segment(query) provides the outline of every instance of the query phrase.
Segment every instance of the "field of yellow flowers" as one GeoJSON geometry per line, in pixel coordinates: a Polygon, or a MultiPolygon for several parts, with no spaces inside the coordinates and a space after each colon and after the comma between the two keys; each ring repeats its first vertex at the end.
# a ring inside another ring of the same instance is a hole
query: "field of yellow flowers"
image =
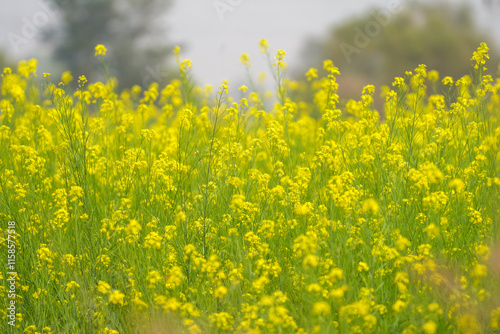
{"type": "MultiPolygon", "coordinates": [[[[180,61],[179,48],[175,48],[180,77],[162,88],[154,82],[144,91],[138,85],[118,93],[115,78],[89,84],[84,76],[75,79],[67,72],[54,83],[49,74],[37,75],[36,60],[20,62],[17,70],[2,69],[0,104],[0,214],[2,245],[0,333],[399,333],[480,333],[500,331],[500,174],[499,155],[500,80],[484,73],[489,48],[483,43],[472,56],[471,76],[442,78],[422,65],[375,93],[375,87],[366,85],[359,100],[351,100],[340,108],[336,77],[340,73],[330,60],[324,62],[324,70],[310,69],[302,83],[285,78],[285,51],[270,55],[265,39],[259,44],[269,59],[277,89],[274,95],[255,87],[242,86],[230,97],[227,82],[213,92],[211,87],[195,87],[191,78],[191,61],[180,61]],[[374,110],[374,93],[386,100],[382,110],[374,110]]],[[[106,68],[106,47],[96,46],[96,56],[106,68]]],[[[241,56],[243,66],[251,66],[247,54],[241,56]]]]}

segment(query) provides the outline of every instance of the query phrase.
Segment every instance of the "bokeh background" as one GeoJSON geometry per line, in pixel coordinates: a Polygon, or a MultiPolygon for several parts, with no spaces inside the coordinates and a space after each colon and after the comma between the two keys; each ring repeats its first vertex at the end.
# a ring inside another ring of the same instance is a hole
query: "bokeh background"
{"type": "Polygon", "coordinates": [[[470,57],[481,41],[487,41],[491,51],[491,71],[498,71],[500,36],[500,0],[430,1],[374,0],[339,1],[323,0],[140,0],[22,0],[2,3],[0,14],[0,66],[14,66],[18,60],[36,57],[39,61],[39,72],[49,72],[56,76],[68,69],[76,76],[84,74],[91,80],[100,80],[99,66],[93,54],[95,45],[101,43],[107,46],[111,74],[119,79],[121,89],[137,84],[144,87],[155,81],[164,84],[177,75],[172,49],[176,44],[182,47],[181,57],[193,61],[193,78],[200,84],[218,86],[225,78],[234,86],[247,82],[247,73],[238,60],[242,53],[249,53],[252,65],[250,75],[257,77],[262,72],[268,72],[267,60],[260,52],[258,41],[267,38],[273,52],[280,48],[287,52],[288,76],[293,79],[301,79],[310,67],[321,67],[322,60],[331,58],[342,74],[339,78],[341,96],[357,97],[365,84],[390,84],[393,78],[423,63],[445,75],[456,77],[470,73],[470,57]]]}

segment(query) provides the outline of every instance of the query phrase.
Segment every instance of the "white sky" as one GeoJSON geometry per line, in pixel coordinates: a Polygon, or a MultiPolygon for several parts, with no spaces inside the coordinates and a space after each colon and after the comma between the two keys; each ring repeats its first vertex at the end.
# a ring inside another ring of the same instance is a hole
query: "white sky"
{"type": "MultiPolygon", "coordinates": [[[[168,31],[168,43],[181,45],[183,49],[181,57],[193,60],[193,73],[201,84],[219,85],[223,79],[237,80],[244,77],[244,70],[238,59],[242,53],[247,53],[251,56],[252,70],[255,74],[268,69],[257,43],[263,38],[268,39],[272,50],[282,49],[287,52],[286,59],[290,66],[298,65],[301,60],[304,42],[310,37],[324,37],[331,27],[344,21],[353,16],[362,14],[372,8],[388,8],[390,2],[399,2],[403,7],[410,0],[355,0],[349,1],[316,0],[176,0],[163,19],[168,31]],[[222,6],[218,13],[216,5],[222,6]]],[[[36,32],[15,53],[8,38],[9,32],[21,35],[23,27],[39,18],[40,27],[44,26],[42,1],[46,3],[51,0],[26,0],[14,1],[0,0],[0,48],[6,49],[13,58],[37,57],[40,61],[40,67],[48,66],[49,50],[41,47],[37,40],[41,34],[36,32]]],[[[500,42],[500,21],[495,18],[500,15],[500,5],[495,5],[496,10],[487,10],[479,4],[484,0],[465,0],[476,8],[478,21],[484,29],[495,32],[496,37],[500,42]]],[[[51,21],[59,18],[55,12],[47,15],[51,21]]],[[[458,4],[461,0],[450,0],[458,4]]],[[[48,71],[42,67],[39,72],[48,71]]],[[[150,64],[153,69],[156,64],[150,64]]]]}

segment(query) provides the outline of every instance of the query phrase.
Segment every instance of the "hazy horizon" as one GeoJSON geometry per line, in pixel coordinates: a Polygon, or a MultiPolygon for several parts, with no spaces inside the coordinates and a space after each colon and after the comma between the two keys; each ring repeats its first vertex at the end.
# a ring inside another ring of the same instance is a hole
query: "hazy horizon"
{"type": "MultiPolygon", "coordinates": [[[[165,25],[169,44],[182,46],[181,58],[193,61],[193,74],[200,84],[218,85],[223,79],[238,80],[244,77],[244,69],[239,63],[239,58],[242,53],[248,53],[251,58],[253,74],[267,70],[267,64],[259,49],[258,43],[261,38],[267,38],[272,50],[282,49],[287,52],[286,58],[291,67],[299,65],[302,60],[305,42],[310,38],[322,38],[335,26],[355,16],[360,15],[373,8],[386,8],[397,0],[364,0],[349,2],[338,2],[323,0],[300,1],[296,0],[277,0],[273,1],[255,0],[251,2],[242,0],[229,2],[220,0],[210,1],[186,0],[175,1],[159,23],[165,25]]],[[[10,3],[3,6],[0,23],[0,46],[12,59],[35,57],[39,59],[41,67],[51,66],[50,49],[39,44],[40,32],[36,33],[34,37],[20,47],[17,53],[12,53],[12,46],[7,37],[9,33],[21,34],[24,25],[41,11],[45,11],[42,0],[26,0],[22,2],[10,3]]],[[[476,9],[476,18],[481,29],[490,31],[499,45],[500,36],[500,23],[495,20],[493,11],[489,11],[474,1],[457,1],[449,1],[456,4],[464,2],[476,9]]],[[[50,21],[58,19],[58,14],[55,10],[50,16],[50,21]]],[[[403,7],[407,1],[398,1],[403,7]]],[[[157,64],[151,64],[152,69],[157,64]]]]}

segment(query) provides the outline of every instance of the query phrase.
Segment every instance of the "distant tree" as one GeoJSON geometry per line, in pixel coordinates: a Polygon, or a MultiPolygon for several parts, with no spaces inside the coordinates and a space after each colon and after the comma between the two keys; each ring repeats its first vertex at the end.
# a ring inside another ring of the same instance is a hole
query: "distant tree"
{"type": "Polygon", "coordinates": [[[7,57],[4,52],[0,50],[0,72],[2,72],[3,68],[7,67],[11,67],[13,66],[13,62],[9,59],[7,57]]]}
{"type": "Polygon", "coordinates": [[[117,77],[121,88],[128,87],[134,84],[145,85],[153,81],[160,81],[165,79],[166,65],[166,59],[170,54],[169,47],[165,42],[165,32],[163,28],[154,24],[170,5],[172,0],[87,0],[83,1],[73,0],[56,0],[59,4],[62,17],[60,24],[49,28],[46,32],[46,41],[54,45],[54,58],[66,68],[78,75],[85,74],[91,79],[97,77],[99,68],[94,56],[94,47],[98,44],[104,44],[108,49],[107,60],[109,58],[111,75],[117,77]]]}
{"type": "Polygon", "coordinates": [[[496,5],[498,5],[500,2],[500,1],[496,0],[482,0],[483,5],[484,5],[491,9],[492,8],[496,5]]]}
{"type": "MultiPolygon", "coordinates": [[[[319,68],[322,59],[332,59],[341,72],[339,79],[341,97],[358,97],[363,86],[369,84],[379,85],[384,84],[390,85],[396,76],[403,76],[405,72],[413,70],[420,64],[425,64],[429,70],[434,69],[439,71],[441,78],[448,75],[457,78],[472,72],[470,59],[474,50],[479,46],[480,42],[488,42],[491,58],[488,63],[492,70],[496,70],[499,60],[497,46],[493,44],[488,36],[481,34],[474,24],[471,14],[472,10],[466,6],[458,7],[440,2],[432,5],[413,3],[407,3],[394,14],[387,9],[376,10],[368,15],[348,22],[333,29],[326,41],[310,41],[306,46],[306,62],[319,68]],[[314,60],[311,55],[317,55],[314,60]]],[[[300,70],[302,77],[307,67],[300,70]]]]}

